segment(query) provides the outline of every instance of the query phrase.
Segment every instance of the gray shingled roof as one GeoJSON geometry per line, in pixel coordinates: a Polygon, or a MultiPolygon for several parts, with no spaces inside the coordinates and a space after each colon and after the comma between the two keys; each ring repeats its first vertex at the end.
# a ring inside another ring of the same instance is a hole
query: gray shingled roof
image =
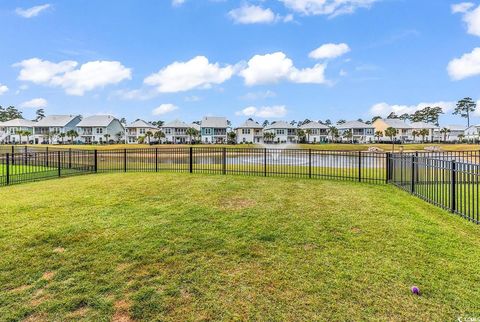
{"type": "Polygon", "coordinates": [[[383,119],[384,122],[390,127],[392,127],[396,129],[410,129],[411,127],[409,124],[400,119],[383,119]]]}
{"type": "Polygon", "coordinates": [[[270,124],[265,127],[266,130],[273,129],[296,129],[296,127],[292,125],[291,124],[284,121],[277,121],[276,123],[270,124]]]}
{"type": "Polygon", "coordinates": [[[192,126],[180,120],[175,120],[164,124],[162,127],[163,128],[188,128],[192,127],[192,126]]]}
{"type": "Polygon", "coordinates": [[[462,131],[466,130],[466,126],[462,125],[448,125],[440,127],[442,128],[446,128],[450,130],[451,131],[462,131]]]}
{"type": "Polygon", "coordinates": [[[208,117],[204,117],[201,122],[201,127],[206,128],[226,128],[228,127],[227,120],[225,117],[216,117],[206,116],[208,117]]]}
{"type": "Polygon", "coordinates": [[[438,129],[438,127],[436,125],[423,122],[412,122],[414,123],[410,123],[410,126],[415,129],[438,129]]]}
{"type": "Polygon", "coordinates": [[[28,120],[18,118],[16,119],[15,119],[7,121],[1,123],[1,126],[6,127],[33,127],[33,126],[36,122],[28,120]]]}
{"type": "Polygon", "coordinates": [[[140,119],[133,122],[129,125],[128,124],[127,128],[149,128],[153,129],[157,128],[153,125],[152,124],[140,119]]]}
{"type": "Polygon", "coordinates": [[[299,127],[302,129],[329,129],[329,127],[328,126],[323,124],[316,121],[311,121],[311,122],[303,124],[299,127]]]}
{"type": "Polygon", "coordinates": [[[261,129],[264,127],[257,122],[249,119],[250,120],[246,120],[244,123],[237,127],[238,128],[246,128],[261,129]]]}
{"type": "Polygon", "coordinates": [[[347,129],[356,129],[371,128],[375,128],[371,125],[368,125],[362,122],[358,121],[348,121],[348,122],[341,124],[340,124],[336,126],[337,128],[342,130],[347,129]]]}
{"type": "Polygon", "coordinates": [[[82,121],[77,124],[77,127],[106,127],[113,121],[117,119],[113,116],[109,115],[92,115],[94,116],[85,117],[82,121]]]}
{"type": "Polygon", "coordinates": [[[48,115],[42,119],[37,122],[34,126],[37,127],[64,127],[74,119],[78,116],[72,115],[48,115]]]}

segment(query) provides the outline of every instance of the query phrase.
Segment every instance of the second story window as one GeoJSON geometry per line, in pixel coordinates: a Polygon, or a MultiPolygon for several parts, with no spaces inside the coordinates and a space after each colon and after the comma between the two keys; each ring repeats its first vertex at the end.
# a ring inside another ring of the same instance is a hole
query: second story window
{"type": "Polygon", "coordinates": [[[145,134],[146,132],[147,131],[143,128],[140,128],[139,131],[140,134],[145,134]]]}
{"type": "Polygon", "coordinates": [[[103,134],[103,128],[96,128],[96,134],[103,134]]]}

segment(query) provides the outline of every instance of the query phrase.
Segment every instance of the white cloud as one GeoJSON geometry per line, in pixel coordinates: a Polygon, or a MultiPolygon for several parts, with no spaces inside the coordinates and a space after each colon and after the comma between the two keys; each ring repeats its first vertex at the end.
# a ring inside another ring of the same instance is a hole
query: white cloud
{"type": "Polygon", "coordinates": [[[273,12],[270,8],[265,9],[259,6],[253,5],[243,5],[242,7],[231,10],[228,14],[229,16],[235,23],[244,24],[269,23],[273,23],[277,18],[273,12]]]}
{"type": "Polygon", "coordinates": [[[2,95],[8,91],[9,90],[7,86],[0,83],[0,95],[2,95]]]}
{"type": "Polygon", "coordinates": [[[462,19],[467,26],[467,31],[468,33],[476,36],[480,36],[480,5],[476,8],[472,10],[475,4],[471,3],[461,3],[452,6],[452,13],[462,13],[463,15],[462,19]]]}
{"type": "Polygon", "coordinates": [[[23,108],[43,108],[47,107],[48,103],[46,99],[42,98],[35,98],[28,101],[22,103],[19,105],[23,108]]]}
{"type": "Polygon", "coordinates": [[[333,17],[344,14],[350,14],[354,12],[359,8],[368,8],[376,2],[381,0],[280,0],[287,8],[305,15],[326,15],[333,17]]]}
{"type": "Polygon", "coordinates": [[[447,70],[450,76],[454,80],[461,80],[470,77],[480,75],[480,47],[476,47],[471,53],[464,54],[462,57],[451,60],[447,66],[447,70]]]}
{"type": "Polygon", "coordinates": [[[79,64],[75,61],[62,61],[58,63],[43,60],[36,58],[32,58],[13,65],[21,68],[18,79],[24,81],[29,81],[34,83],[52,86],[56,86],[64,88],[67,94],[81,96],[87,91],[103,87],[107,85],[116,84],[127,79],[131,79],[131,69],[127,68],[117,61],[94,61],[88,62],[75,69],[79,64]]]}
{"type": "Polygon", "coordinates": [[[185,0],[172,0],[172,6],[180,6],[185,3],[185,0]]]}
{"type": "Polygon", "coordinates": [[[270,98],[277,96],[275,92],[270,90],[265,90],[267,91],[251,92],[250,92],[242,96],[241,98],[245,100],[254,100],[270,98]]]}
{"type": "Polygon", "coordinates": [[[246,85],[255,85],[260,84],[275,83],[281,80],[287,80],[298,83],[314,83],[319,84],[326,83],[324,73],[326,65],[320,64],[316,64],[313,68],[298,69],[293,65],[293,61],[286,56],[283,52],[276,52],[276,53],[261,55],[255,55],[247,62],[247,67],[240,71],[239,73],[244,79],[246,85]]]}
{"type": "Polygon", "coordinates": [[[153,115],[163,115],[171,112],[178,109],[179,108],[175,105],[171,104],[161,104],[161,105],[154,109],[152,112],[153,115]]]}
{"type": "Polygon", "coordinates": [[[260,107],[258,108],[254,106],[250,106],[236,112],[236,115],[243,116],[247,116],[251,117],[253,116],[263,118],[278,118],[283,117],[287,114],[287,110],[285,106],[283,105],[277,105],[275,106],[266,106],[260,107]]]}
{"type": "Polygon", "coordinates": [[[26,18],[30,18],[34,17],[38,15],[43,11],[47,9],[52,5],[49,4],[45,4],[36,6],[26,9],[21,8],[17,8],[15,11],[19,16],[26,18]]]}
{"type": "Polygon", "coordinates": [[[144,83],[148,85],[155,86],[158,91],[164,93],[169,93],[185,91],[197,88],[209,88],[214,84],[220,84],[231,78],[234,72],[233,66],[228,65],[224,67],[220,67],[219,63],[211,64],[205,56],[198,56],[186,62],[175,62],[162,69],[158,72],[151,75],[144,79],[144,83]]]}
{"type": "Polygon", "coordinates": [[[329,59],[339,57],[349,52],[350,48],[347,44],[343,43],[336,44],[330,43],[322,45],[321,46],[314,50],[309,53],[309,57],[315,59],[329,59]]]}
{"type": "Polygon", "coordinates": [[[414,111],[420,110],[428,106],[433,107],[441,107],[444,113],[451,111],[456,106],[456,102],[438,101],[440,102],[424,103],[420,103],[416,105],[392,105],[384,102],[373,105],[370,109],[370,114],[376,116],[386,117],[393,112],[398,115],[406,113],[410,114],[416,112],[414,111]]]}
{"type": "Polygon", "coordinates": [[[474,5],[473,3],[469,2],[461,2],[463,3],[453,4],[451,7],[452,14],[453,13],[464,13],[470,10],[474,5]]]}

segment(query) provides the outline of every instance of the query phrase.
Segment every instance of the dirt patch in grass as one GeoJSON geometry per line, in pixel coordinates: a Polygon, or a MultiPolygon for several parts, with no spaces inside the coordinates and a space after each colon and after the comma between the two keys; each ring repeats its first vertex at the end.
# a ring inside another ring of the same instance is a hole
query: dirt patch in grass
{"type": "Polygon", "coordinates": [[[55,276],[55,272],[48,271],[46,272],[42,275],[42,279],[47,280],[45,281],[50,281],[55,276]]]}
{"type": "Polygon", "coordinates": [[[68,315],[70,318],[77,319],[86,317],[88,313],[89,309],[87,306],[83,306],[79,308],[72,312],[68,315]]]}
{"type": "Polygon", "coordinates": [[[228,198],[224,198],[219,201],[220,205],[220,209],[225,210],[240,210],[248,208],[250,208],[256,205],[256,201],[254,200],[236,197],[230,197],[228,198]]]}
{"type": "Polygon", "coordinates": [[[65,248],[61,247],[58,247],[54,249],[53,252],[56,253],[63,253],[65,252],[65,248]]]}
{"type": "Polygon", "coordinates": [[[125,300],[120,300],[114,303],[115,312],[112,318],[112,322],[129,322],[134,320],[130,317],[129,311],[131,306],[131,305],[129,301],[125,300]]]}
{"type": "Polygon", "coordinates": [[[36,313],[38,314],[33,314],[29,316],[21,322],[40,322],[49,321],[46,314],[40,313],[36,313]]]}
{"type": "Polygon", "coordinates": [[[19,293],[27,290],[32,286],[28,285],[22,285],[20,286],[10,290],[9,292],[14,293],[19,293]]]}
{"type": "Polygon", "coordinates": [[[48,298],[45,294],[44,289],[39,289],[34,293],[33,298],[30,302],[30,303],[32,306],[36,306],[40,305],[46,301],[48,300],[48,298]]]}
{"type": "Polygon", "coordinates": [[[362,232],[362,230],[358,227],[352,227],[351,230],[353,233],[358,234],[362,232]]]}

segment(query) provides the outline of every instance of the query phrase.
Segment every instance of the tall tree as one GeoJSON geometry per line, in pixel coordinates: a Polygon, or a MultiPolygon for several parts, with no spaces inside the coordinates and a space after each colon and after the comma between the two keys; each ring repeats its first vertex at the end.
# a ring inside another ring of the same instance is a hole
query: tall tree
{"type": "Polygon", "coordinates": [[[455,115],[459,115],[462,117],[467,119],[467,127],[470,127],[470,114],[476,110],[476,103],[469,96],[458,101],[455,109],[453,113],[455,115]]]}
{"type": "Polygon", "coordinates": [[[396,114],[395,112],[391,112],[387,117],[387,119],[397,119],[399,118],[396,114]]]}
{"type": "Polygon", "coordinates": [[[36,112],[36,117],[35,119],[37,122],[42,119],[45,118],[45,113],[44,109],[37,109],[36,112]]]}
{"type": "Polygon", "coordinates": [[[268,126],[270,124],[268,120],[264,120],[263,124],[261,125],[264,127],[268,126]]]}
{"type": "Polygon", "coordinates": [[[372,116],[371,123],[373,123],[377,120],[383,118],[380,116],[374,116],[373,118],[372,116]]]}
{"type": "Polygon", "coordinates": [[[338,122],[337,120],[337,125],[340,125],[346,123],[346,120],[342,119],[341,118],[338,122]]]}
{"type": "Polygon", "coordinates": [[[403,113],[405,114],[400,115],[399,118],[400,119],[404,121],[406,121],[410,119],[410,115],[407,113],[403,113]]]}
{"type": "Polygon", "coordinates": [[[22,113],[22,112],[17,109],[13,106],[10,106],[6,108],[4,108],[0,106],[0,122],[3,122],[18,118],[23,118],[22,113]]]}

